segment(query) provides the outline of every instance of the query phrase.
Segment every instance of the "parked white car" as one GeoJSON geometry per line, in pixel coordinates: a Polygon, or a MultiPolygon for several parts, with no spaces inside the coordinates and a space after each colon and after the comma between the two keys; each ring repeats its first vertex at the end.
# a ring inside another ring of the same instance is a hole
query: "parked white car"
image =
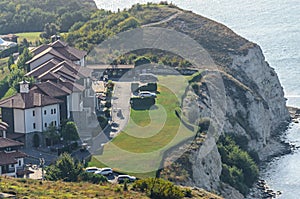
{"type": "Polygon", "coordinates": [[[156,98],[156,93],[151,92],[147,91],[141,91],[140,93],[139,91],[139,95],[138,93],[139,97],[144,98],[156,98]]]}
{"type": "Polygon", "coordinates": [[[109,175],[113,174],[113,170],[110,168],[101,168],[101,169],[95,172],[95,174],[108,175],[109,175]]]}
{"type": "Polygon", "coordinates": [[[88,167],[84,170],[89,173],[94,173],[100,170],[99,168],[95,167],[88,167]]]}
{"type": "Polygon", "coordinates": [[[136,179],[136,177],[128,175],[119,175],[117,178],[118,183],[124,183],[126,181],[130,182],[134,182],[136,179]]]}

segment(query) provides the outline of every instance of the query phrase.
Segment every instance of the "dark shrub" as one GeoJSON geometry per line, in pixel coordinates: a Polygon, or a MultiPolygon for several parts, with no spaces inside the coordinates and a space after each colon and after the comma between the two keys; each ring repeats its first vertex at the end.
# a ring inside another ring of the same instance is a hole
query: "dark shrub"
{"type": "Polygon", "coordinates": [[[157,90],[157,83],[148,83],[147,85],[139,87],[138,90],[141,91],[145,91],[156,92],[157,90]]]}
{"type": "Polygon", "coordinates": [[[107,182],[107,178],[102,175],[98,174],[91,173],[87,172],[82,172],[79,176],[79,181],[84,181],[89,182],[94,184],[98,184],[102,182],[107,182]]]}
{"type": "Polygon", "coordinates": [[[136,110],[147,110],[151,108],[151,106],[155,105],[155,99],[153,98],[131,98],[131,107],[136,110]]]}
{"type": "Polygon", "coordinates": [[[98,119],[100,127],[103,129],[108,125],[108,119],[106,117],[100,116],[96,119],[98,119]]]}

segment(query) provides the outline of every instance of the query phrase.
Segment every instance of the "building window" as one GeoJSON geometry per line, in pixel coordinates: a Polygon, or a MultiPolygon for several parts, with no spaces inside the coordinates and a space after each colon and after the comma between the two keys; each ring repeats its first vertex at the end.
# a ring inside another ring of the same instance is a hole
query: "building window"
{"type": "Polygon", "coordinates": [[[8,152],[12,151],[13,150],[9,147],[4,150],[8,152]]]}
{"type": "Polygon", "coordinates": [[[19,167],[22,165],[22,161],[20,160],[18,161],[19,167]]]}
{"type": "Polygon", "coordinates": [[[56,114],[56,109],[54,109],[54,114],[56,114]]]}
{"type": "Polygon", "coordinates": [[[47,113],[46,109],[45,111],[44,109],[44,115],[48,114],[47,113]]]}
{"type": "Polygon", "coordinates": [[[54,122],[55,126],[57,126],[57,122],[55,120],[54,122]]]}
{"type": "Polygon", "coordinates": [[[36,123],[33,123],[33,129],[36,129],[36,123]]]}
{"type": "Polygon", "coordinates": [[[51,109],[51,114],[53,114],[53,109],[51,109]]]}
{"type": "Polygon", "coordinates": [[[32,112],[34,118],[35,114],[35,111],[34,110],[32,112]]]}
{"type": "Polygon", "coordinates": [[[44,124],[45,128],[47,128],[47,123],[44,124]]]}

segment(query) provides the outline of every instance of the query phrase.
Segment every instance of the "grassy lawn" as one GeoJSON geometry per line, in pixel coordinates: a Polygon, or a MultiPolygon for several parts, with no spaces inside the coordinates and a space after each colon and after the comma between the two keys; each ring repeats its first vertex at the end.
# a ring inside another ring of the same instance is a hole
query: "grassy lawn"
{"type": "Polygon", "coordinates": [[[40,36],[41,32],[26,32],[24,33],[18,33],[15,35],[19,36],[18,40],[19,44],[22,40],[23,41],[24,38],[26,38],[28,42],[32,42],[32,44],[33,44],[40,39],[40,36]]]}
{"type": "Polygon", "coordinates": [[[175,114],[175,110],[179,105],[187,84],[186,78],[179,78],[176,76],[161,76],[159,78],[158,93],[155,108],[148,110],[131,110],[131,117],[126,129],[122,132],[110,142],[106,144],[102,155],[95,156],[94,162],[97,160],[118,170],[130,173],[139,173],[135,176],[141,177],[152,176],[158,168],[162,159],[162,155],[166,150],[182,141],[194,136],[194,132],[192,132],[183,125],[175,114]],[[169,85],[171,81],[173,84],[169,85]]]}

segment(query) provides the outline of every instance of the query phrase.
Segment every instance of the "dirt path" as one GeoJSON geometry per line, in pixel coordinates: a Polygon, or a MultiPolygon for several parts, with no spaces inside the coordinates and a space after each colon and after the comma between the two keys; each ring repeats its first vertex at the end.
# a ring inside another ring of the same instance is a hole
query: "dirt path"
{"type": "Polygon", "coordinates": [[[169,17],[158,22],[156,22],[148,24],[142,25],[142,29],[144,27],[149,27],[158,25],[169,22],[170,21],[174,19],[179,15],[183,13],[182,11],[178,11],[178,12],[169,17]]]}

